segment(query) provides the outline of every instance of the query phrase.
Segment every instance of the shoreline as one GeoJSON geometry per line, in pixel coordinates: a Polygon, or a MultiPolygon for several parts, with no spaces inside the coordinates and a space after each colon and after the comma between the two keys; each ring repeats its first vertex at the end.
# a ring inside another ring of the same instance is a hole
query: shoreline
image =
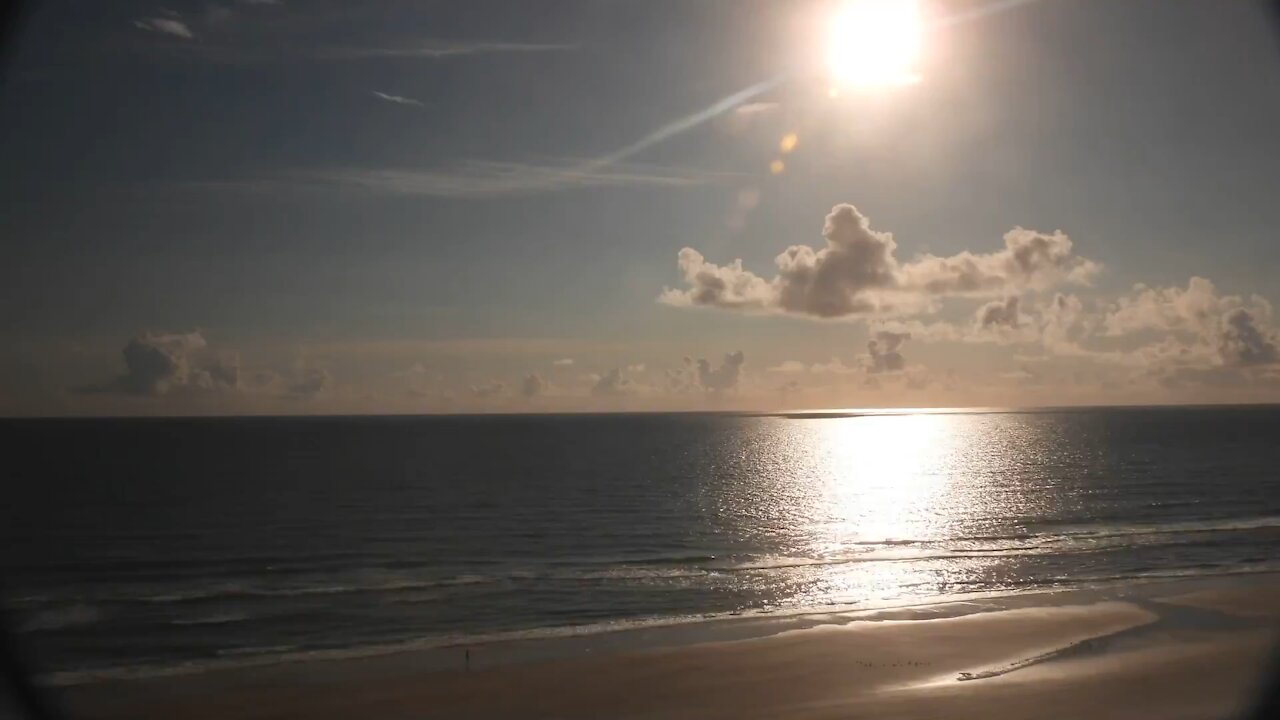
{"type": "Polygon", "coordinates": [[[833,708],[844,712],[871,702],[913,703],[963,696],[975,701],[1035,677],[1056,688],[1071,677],[1096,677],[1099,667],[1149,683],[1154,679],[1145,668],[1168,666],[1168,672],[1214,681],[1203,686],[1219,708],[1246,692],[1251,673],[1267,655],[1280,600],[1280,574],[1256,572],[1235,575],[1125,583],[1112,586],[988,595],[871,608],[743,618],[730,617],[576,637],[472,645],[471,671],[461,669],[460,647],[400,651],[364,658],[304,661],[161,678],[105,681],[61,688],[60,700],[85,717],[167,716],[340,717],[366,707],[392,705],[392,715],[434,715],[427,708],[449,708],[449,717],[600,717],[650,713],[673,714],[690,705],[751,715],[772,706],[779,714],[820,717],[833,708]],[[658,707],[647,697],[612,706],[602,687],[623,694],[655,685],[672,704],[658,707]],[[743,705],[739,699],[759,692],[755,686],[769,688],[768,697],[743,705]],[[1238,671],[1235,682],[1214,668],[1229,666],[1238,671]]]}
{"type": "Polygon", "coordinates": [[[169,681],[230,673],[256,673],[297,666],[367,662],[412,655],[417,668],[448,670],[462,667],[464,650],[471,649],[474,668],[562,659],[594,652],[598,655],[767,637],[796,629],[844,624],[891,611],[921,610],[937,616],[966,615],[955,607],[1011,608],[1040,603],[1041,596],[1077,599],[1112,597],[1118,592],[1128,595],[1171,584],[1182,586],[1215,585],[1251,578],[1274,578],[1280,584],[1280,569],[1257,569],[1207,575],[1145,576],[1113,579],[1072,586],[967,591],[933,596],[830,605],[746,610],[704,614],[620,619],[577,625],[554,626],[474,634],[451,639],[436,637],[414,638],[396,642],[327,648],[282,648],[277,652],[230,654],[220,657],[141,666],[48,672],[36,675],[38,684],[54,690],[106,684],[169,681]]]}

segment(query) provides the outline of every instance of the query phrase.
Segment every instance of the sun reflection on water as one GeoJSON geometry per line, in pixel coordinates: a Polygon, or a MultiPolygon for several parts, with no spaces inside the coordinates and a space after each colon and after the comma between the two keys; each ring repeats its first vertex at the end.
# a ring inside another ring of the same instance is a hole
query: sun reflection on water
{"type": "Polygon", "coordinates": [[[787,446],[794,459],[789,481],[804,489],[774,499],[793,506],[784,512],[805,530],[791,533],[790,554],[807,559],[789,570],[788,603],[836,604],[895,599],[936,593],[972,582],[994,563],[979,556],[956,562],[949,540],[980,531],[986,501],[979,469],[990,465],[991,442],[978,437],[982,424],[972,416],[941,414],[890,414],[790,421],[787,446]]]}
{"type": "Polygon", "coordinates": [[[826,465],[824,495],[835,521],[830,531],[836,545],[926,538],[934,534],[933,526],[943,518],[938,517],[939,499],[946,494],[949,479],[945,462],[954,440],[950,425],[951,416],[934,415],[870,416],[824,421],[813,426],[813,443],[826,465]]]}

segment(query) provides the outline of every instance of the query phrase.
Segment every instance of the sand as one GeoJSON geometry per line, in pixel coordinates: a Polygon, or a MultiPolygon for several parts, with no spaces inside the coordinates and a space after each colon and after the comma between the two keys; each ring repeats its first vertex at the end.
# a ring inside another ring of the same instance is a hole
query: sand
{"type": "Polygon", "coordinates": [[[101,684],[70,689],[62,700],[74,716],[89,718],[442,718],[1090,718],[1223,718],[1245,709],[1270,665],[1274,622],[1280,612],[1280,578],[1261,576],[1213,583],[1152,585],[1108,593],[1061,593],[827,616],[798,630],[783,622],[776,633],[762,637],[508,664],[474,670],[415,671],[411,655],[369,663],[314,662],[295,665],[289,672],[243,672],[101,684]]]}

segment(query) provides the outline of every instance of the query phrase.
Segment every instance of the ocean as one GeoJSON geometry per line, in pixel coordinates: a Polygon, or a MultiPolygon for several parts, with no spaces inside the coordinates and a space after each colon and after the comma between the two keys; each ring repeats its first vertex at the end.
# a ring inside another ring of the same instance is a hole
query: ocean
{"type": "Polygon", "coordinates": [[[707,414],[527,416],[42,420],[0,420],[5,466],[0,555],[8,617],[47,681],[60,684],[279,663],[309,657],[355,657],[510,639],[581,635],[718,618],[822,612],[996,592],[1017,593],[1280,569],[1280,407],[849,413],[758,416],[707,414]]]}

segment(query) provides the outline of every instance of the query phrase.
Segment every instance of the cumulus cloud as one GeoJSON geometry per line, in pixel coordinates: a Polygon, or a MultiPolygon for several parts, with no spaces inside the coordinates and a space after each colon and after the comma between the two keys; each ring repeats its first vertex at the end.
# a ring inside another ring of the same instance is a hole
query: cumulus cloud
{"type": "Polygon", "coordinates": [[[675,306],[708,306],[731,310],[766,311],[777,307],[777,291],[772,284],[744,269],[740,259],[736,259],[727,266],[720,266],[707,262],[702,254],[691,248],[686,247],[679,252],[677,264],[682,278],[690,288],[686,290],[665,289],[659,298],[660,302],[675,306]]]}
{"type": "Polygon", "coordinates": [[[191,355],[207,347],[206,341],[198,331],[184,334],[148,334],[132,338],[123,350],[127,371],[120,379],[120,387],[127,392],[138,394],[163,395],[175,386],[186,385],[190,378],[191,355]]]}
{"type": "Polygon", "coordinates": [[[1078,354],[1080,347],[1079,343],[1096,331],[1097,317],[1087,311],[1084,304],[1077,296],[1059,293],[1040,311],[1041,337],[1043,344],[1048,351],[1064,354],[1078,354]]]}
{"type": "Polygon", "coordinates": [[[1017,343],[1037,342],[1042,335],[1036,320],[1023,312],[1023,302],[1019,296],[1011,296],[1000,300],[990,301],[980,306],[975,313],[971,332],[963,336],[962,340],[972,342],[1017,343]]]}
{"type": "Polygon", "coordinates": [[[615,368],[595,379],[590,391],[592,395],[600,397],[629,395],[636,393],[639,389],[637,384],[627,377],[624,370],[620,368],[615,368]]]}
{"type": "Polygon", "coordinates": [[[180,392],[214,392],[239,390],[242,386],[240,359],[235,353],[214,353],[201,332],[193,331],[185,333],[145,333],[131,338],[122,349],[126,372],[109,382],[80,387],[78,391],[90,393],[116,393],[144,396],[162,396],[180,392]]]}
{"type": "Polygon", "coordinates": [[[521,392],[524,397],[528,398],[532,398],[543,393],[546,389],[547,385],[541,376],[536,373],[531,373],[523,378],[521,385],[521,392]]]}
{"type": "Polygon", "coordinates": [[[840,318],[916,313],[932,309],[937,298],[953,296],[988,297],[1017,294],[1027,290],[1043,290],[1062,283],[1088,284],[1101,267],[1094,261],[1075,255],[1072,241],[1060,231],[1048,234],[1017,227],[1004,235],[1004,249],[982,255],[967,251],[948,257],[925,255],[904,263],[896,257],[897,243],[890,233],[873,230],[869,219],[850,204],[834,206],[823,227],[825,246],[818,249],[805,245],[791,245],[774,259],[778,274],[770,281],[744,268],[740,259],[724,266],[712,263],[692,247],[681,249],[676,262],[686,289],[665,288],[658,301],[673,306],[701,306],[748,312],[781,313],[818,318],[840,318]]]}
{"type": "Polygon", "coordinates": [[[1280,363],[1280,342],[1271,324],[1273,308],[1263,297],[1219,296],[1213,283],[1205,278],[1192,277],[1186,287],[1153,288],[1143,285],[1136,285],[1131,294],[1120,298],[1109,307],[1101,323],[1105,335],[1124,336],[1146,332],[1170,335],[1164,341],[1145,350],[1144,360],[1156,362],[1187,364],[1193,359],[1202,363],[1210,356],[1215,364],[1230,368],[1243,368],[1280,363]]]}
{"type": "Polygon", "coordinates": [[[905,370],[906,362],[900,351],[901,346],[912,337],[909,333],[903,332],[880,331],[868,343],[868,353],[869,357],[868,372],[873,373],[895,372],[905,370]]]}
{"type": "Polygon", "coordinates": [[[1007,298],[1002,301],[993,301],[985,304],[979,308],[975,316],[975,323],[978,328],[984,330],[998,328],[1016,329],[1023,324],[1019,310],[1020,299],[1016,296],[1007,298]]]}
{"type": "Polygon", "coordinates": [[[1225,296],[1219,295],[1213,283],[1205,278],[1192,277],[1186,287],[1154,288],[1140,284],[1135,286],[1130,295],[1119,298],[1108,310],[1102,323],[1107,335],[1120,336],[1145,331],[1168,332],[1185,332],[1206,336],[1220,328],[1225,317],[1231,310],[1246,309],[1254,318],[1269,321],[1273,313],[1270,303],[1258,296],[1247,298],[1231,295],[1225,296]]]}
{"type": "Polygon", "coordinates": [[[134,27],[147,31],[185,39],[193,39],[194,35],[191,29],[183,20],[172,17],[150,17],[133,20],[134,27]]]}
{"type": "Polygon", "coordinates": [[[1042,290],[1064,283],[1088,285],[1102,268],[1098,263],[1074,254],[1072,240],[1059,230],[1049,234],[1017,227],[1004,235],[1004,249],[988,254],[977,254],[966,251],[947,257],[924,255],[902,267],[907,286],[937,295],[957,295],[988,296],[1029,289],[1042,290]]]}
{"type": "Polygon", "coordinates": [[[1186,288],[1152,288],[1142,284],[1136,285],[1130,295],[1119,298],[1105,315],[1104,326],[1107,335],[1118,336],[1147,330],[1164,331],[1191,331],[1199,333],[1207,330],[1227,308],[1240,306],[1240,298],[1220,298],[1212,282],[1202,277],[1192,277],[1186,288]]]}
{"type": "Polygon", "coordinates": [[[214,357],[202,368],[195,370],[192,383],[196,386],[206,390],[237,389],[241,386],[240,378],[241,374],[240,359],[237,354],[222,354],[214,357]]]}
{"type": "MultiPolygon", "coordinates": [[[[127,394],[159,396],[184,387],[213,387],[215,377],[221,380],[229,379],[232,371],[219,367],[212,374],[198,366],[199,357],[208,346],[202,334],[197,331],[186,333],[147,333],[131,338],[122,350],[126,372],[109,383],[82,388],[89,392],[118,392],[127,394]]],[[[234,378],[238,385],[238,368],[234,378]]]]}
{"type": "Polygon", "coordinates": [[[332,376],[327,369],[317,367],[301,368],[295,379],[287,387],[288,394],[295,397],[306,398],[316,397],[330,388],[333,382],[332,376]]]}
{"type": "Polygon", "coordinates": [[[801,373],[809,370],[805,363],[794,360],[788,360],[766,369],[770,372],[787,373],[801,373]]]}
{"type": "Polygon", "coordinates": [[[688,356],[684,356],[679,366],[675,368],[669,368],[664,371],[665,381],[665,389],[669,392],[677,394],[688,392],[698,388],[696,365],[693,359],[688,356]]]}
{"type": "Polygon", "coordinates": [[[1280,360],[1275,332],[1260,327],[1252,312],[1243,308],[1236,308],[1224,314],[1218,340],[1218,352],[1224,364],[1231,366],[1249,366],[1273,364],[1280,360]]]}
{"type": "Polygon", "coordinates": [[[720,366],[714,368],[709,361],[705,359],[698,360],[697,367],[697,374],[700,386],[709,391],[716,392],[732,390],[737,387],[745,359],[743,352],[738,351],[726,354],[720,366]]]}
{"type": "Polygon", "coordinates": [[[839,205],[827,216],[823,232],[828,246],[816,251],[808,245],[792,245],[775,259],[779,274],[775,283],[779,305],[784,311],[821,317],[837,317],[878,311],[883,306],[873,291],[894,288],[900,281],[898,264],[894,256],[896,244],[891,234],[873,231],[868,219],[850,205],[839,205]]]}

